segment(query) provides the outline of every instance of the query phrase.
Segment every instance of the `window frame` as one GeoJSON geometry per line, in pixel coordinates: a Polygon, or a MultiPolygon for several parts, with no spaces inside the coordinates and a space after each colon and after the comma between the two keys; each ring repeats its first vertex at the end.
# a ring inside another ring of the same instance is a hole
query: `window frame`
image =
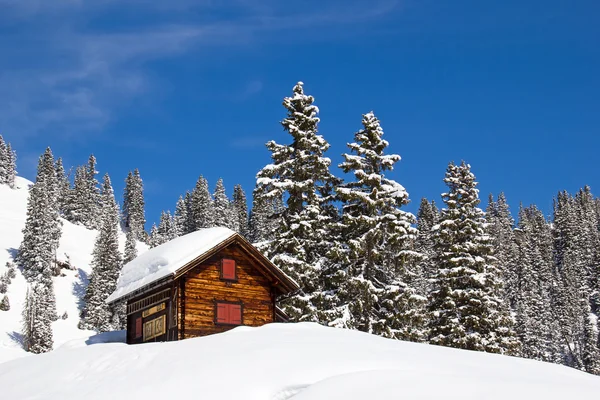
{"type": "Polygon", "coordinates": [[[238,281],[238,277],[237,273],[238,265],[237,261],[233,258],[230,258],[224,257],[221,259],[219,271],[220,275],[220,279],[227,282],[236,282],[238,281]],[[224,275],[224,264],[225,260],[229,260],[233,261],[234,265],[233,278],[226,278],[224,275]]]}
{"type": "Polygon", "coordinates": [[[218,326],[244,326],[244,303],[241,301],[232,301],[218,300],[214,300],[214,324],[218,326]],[[240,323],[238,324],[231,323],[225,322],[218,322],[218,304],[233,305],[240,305],[240,323]]]}

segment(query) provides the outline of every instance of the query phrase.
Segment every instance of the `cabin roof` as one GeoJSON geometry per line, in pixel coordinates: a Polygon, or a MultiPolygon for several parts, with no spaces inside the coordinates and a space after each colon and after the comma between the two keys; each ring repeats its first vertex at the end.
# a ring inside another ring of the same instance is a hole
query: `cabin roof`
{"type": "Polygon", "coordinates": [[[199,261],[206,259],[233,242],[238,242],[263,268],[264,272],[282,285],[281,290],[286,293],[297,289],[298,285],[282,271],[270,262],[266,257],[239,234],[225,227],[214,227],[199,230],[179,237],[145,252],[124,266],[120,274],[115,291],[107,298],[106,302],[111,303],[127,297],[134,293],[144,292],[146,288],[150,288],[159,281],[180,276],[199,261]]]}

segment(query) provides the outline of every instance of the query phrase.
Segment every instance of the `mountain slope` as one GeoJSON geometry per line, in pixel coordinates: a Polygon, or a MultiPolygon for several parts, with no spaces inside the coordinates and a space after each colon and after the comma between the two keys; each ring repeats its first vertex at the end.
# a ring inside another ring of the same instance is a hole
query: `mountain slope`
{"type": "MultiPolygon", "coordinates": [[[[55,277],[54,283],[57,305],[57,312],[60,318],[66,312],[67,318],[53,322],[54,348],[70,340],[80,337],[89,337],[92,332],[78,329],[80,301],[84,293],[88,275],[91,271],[90,263],[97,231],[73,224],[63,219],[62,235],[57,255],[59,261],[69,261],[74,270],[62,269],[63,276],[55,277]]],[[[25,224],[28,193],[28,188],[33,183],[17,176],[16,189],[12,189],[5,185],[0,185],[0,275],[5,273],[7,261],[12,261],[22,240],[22,230],[25,224]]],[[[22,349],[21,336],[21,314],[28,284],[19,270],[9,286],[7,292],[11,307],[9,311],[0,311],[0,362],[29,354],[22,349]]],[[[124,248],[125,236],[123,233],[120,238],[121,250],[124,248]]],[[[143,245],[138,243],[138,251],[142,252],[147,248],[143,245]]]]}
{"type": "Polygon", "coordinates": [[[81,341],[72,342],[50,353],[0,364],[0,385],[6,398],[78,400],[82,398],[93,399],[169,398],[175,396],[187,398],[280,400],[323,399],[443,399],[447,400],[552,399],[594,398],[600,390],[600,378],[567,367],[525,359],[392,340],[356,331],[324,327],[309,323],[295,324],[271,324],[258,328],[240,327],[226,333],[176,342],[129,345],[114,343],[87,346],[81,341]]]}

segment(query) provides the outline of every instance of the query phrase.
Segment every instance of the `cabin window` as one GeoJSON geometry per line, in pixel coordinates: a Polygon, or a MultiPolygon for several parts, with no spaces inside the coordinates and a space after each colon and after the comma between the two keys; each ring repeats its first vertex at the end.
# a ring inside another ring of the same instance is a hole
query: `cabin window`
{"type": "Polygon", "coordinates": [[[231,259],[228,259],[224,258],[221,262],[221,279],[226,280],[234,281],[237,280],[236,271],[236,264],[235,260],[231,259]]]}
{"type": "Polygon", "coordinates": [[[232,325],[241,325],[243,320],[243,308],[241,303],[216,302],[215,319],[215,324],[232,325]]]}

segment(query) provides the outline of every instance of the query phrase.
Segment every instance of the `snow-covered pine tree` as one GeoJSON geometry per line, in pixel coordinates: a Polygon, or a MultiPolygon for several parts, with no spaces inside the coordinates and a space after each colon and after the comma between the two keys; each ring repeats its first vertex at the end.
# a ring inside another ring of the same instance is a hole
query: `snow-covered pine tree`
{"type": "Polygon", "coordinates": [[[227,227],[231,229],[235,229],[235,221],[230,202],[226,192],[222,178],[219,178],[216,184],[213,196],[214,216],[213,224],[216,226],[227,227]]]}
{"type": "Polygon", "coordinates": [[[30,282],[39,282],[50,288],[52,284],[52,277],[54,269],[55,252],[58,247],[62,225],[58,215],[56,181],[53,157],[49,147],[39,160],[36,180],[29,193],[27,208],[27,217],[23,233],[23,238],[18,252],[17,261],[22,267],[25,278],[30,282]]]}
{"type": "Polygon", "coordinates": [[[28,288],[22,314],[23,322],[22,333],[24,349],[29,352],[36,353],[44,353],[52,350],[53,344],[52,319],[49,314],[48,309],[53,307],[47,303],[49,299],[53,299],[53,295],[49,293],[52,289],[43,284],[35,283],[28,288]]]}
{"type": "Polygon", "coordinates": [[[7,147],[3,137],[0,134],[0,184],[8,184],[8,160],[7,147]]]}
{"type": "Polygon", "coordinates": [[[55,171],[57,182],[57,208],[60,213],[65,214],[68,207],[70,193],[71,189],[69,180],[65,171],[63,163],[62,158],[59,157],[56,161],[55,166],[55,171]]]}
{"type": "Polygon", "coordinates": [[[131,261],[136,258],[138,254],[136,246],[136,240],[133,232],[129,230],[126,234],[126,239],[124,251],[124,256],[123,263],[125,264],[131,261]]]}
{"type": "Polygon", "coordinates": [[[15,181],[17,172],[16,168],[16,164],[17,156],[15,151],[11,147],[10,143],[6,143],[6,161],[7,159],[6,168],[6,182],[11,188],[15,188],[15,181]]]}
{"type": "Polygon", "coordinates": [[[69,195],[65,212],[65,218],[71,222],[82,224],[90,229],[98,229],[100,224],[100,196],[98,188],[98,182],[96,178],[97,173],[96,168],[96,160],[94,156],[90,155],[87,166],[80,166],[76,168],[74,179],[74,186],[69,195]]]}
{"type": "Polygon", "coordinates": [[[394,164],[400,160],[400,156],[395,154],[384,154],[389,143],[382,138],[384,132],[377,117],[371,112],[363,115],[362,122],[363,128],[354,134],[355,142],[348,144],[351,154],[343,154],[345,161],[339,166],[344,172],[353,174],[354,180],[339,186],[337,190],[342,206],[343,241],[349,248],[346,278],[339,289],[338,296],[345,310],[345,323],[347,327],[399,339],[420,341],[425,339],[425,313],[426,298],[418,293],[415,286],[414,268],[421,257],[412,247],[418,231],[412,226],[416,221],[415,216],[400,209],[409,202],[408,194],[402,185],[385,176],[385,172],[393,170],[394,164]]]}
{"type": "Polygon", "coordinates": [[[123,209],[122,216],[125,229],[133,231],[136,239],[142,241],[146,239],[145,226],[145,203],[143,191],[143,183],[138,169],[137,168],[132,172],[130,171],[126,179],[125,184],[123,200],[123,209]]]}
{"type": "Polygon", "coordinates": [[[148,245],[151,249],[158,246],[164,242],[161,235],[160,236],[158,228],[155,223],[154,222],[151,228],[148,240],[148,245]]]}
{"type": "Polygon", "coordinates": [[[93,229],[99,229],[102,223],[100,215],[101,215],[102,199],[98,187],[98,182],[96,178],[98,172],[96,169],[96,158],[92,153],[88,160],[85,183],[85,196],[83,200],[84,210],[84,220],[83,222],[86,227],[93,229]]]}
{"type": "Polygon", "coordinates": [[[280,213],[276,213],[274,205],[274,200],[264,195],[264,188],[258,185],[253,192],[253,202],[249,220],[249,239],[254,243],[258,243],[270,240],[272,240],[277,225],[281,223],[281,219],[284,208],[280,196],[278,199],[281,204],[281,207],[279,207],[280,213]]]}
{"type": "Polygon", "coordinates": [[[188,206],[184,198],[180,196],[177,202],[173,219],[173,226],[176,236],[181,236],[187,233],[188,219],[188,206]]]}
{"type": "Polygon", "coordinates": [[[5,294],[0,302],[0,311],[9,311],[10,309],[10,304],[9,299],[7,295],[6,296],[5,294]]]}
{"type": "Polygon", "coordinates": [[[170,211],[162,211],[158,228],[158,236],[155,242],[157,246],[158,245],[165,243],[177,237],[177,231],[175,227],[174,221],[170,211]]]}
{"type": "Polygon", "coordinates": [[[203,228],[209,228],[214,226],[215,213],[213,200],[209,191],[208,181],[201,175],[198,179],[194,190],[191,195],[191,219],[193,222],[192,232],[203,228]]]}
{"type": "Polygon", "coordinates": [[[433,200],[430,203],[426,198],[422,198],[417,214],[417,229],[418,233],[416,241],[416,249],[422,254],[423,258],[420,263],[420,271],[422,275],[422,279],[420,279],[421,286],[420,291],[424,294],[428,294],[431,290],[431,281],[435,270],[435,266],[434,262],[435,258],[433,232],[432,228],[438,223],[439,211],[433,200]]]}
{"type": "Polygon", "coordinates": [[[502,284],[500,272],[495,265],[496,260],[492,255],[491,237],[487,234],[483,211],[477,207],[480,202],[478,195],[477,183],[469,165],[463,162],[458,166],[451,162],[448,166],[444,181],[450,190],[442,195],[446,208],[441,210],[439,224],[434,227],[437,270],[434,279],[434,289],[432,293],[430,326],[431,330],[430,343],[466,349],[508,354],[515,354],[520,346],[513,330],[513,321],[501,296],[501,288],[502,284]]]}
{"type": "Polygon", "coordinates": [[[94,246],[92,264],[93,268],[86,291],[85,298],[84,317],[81,324],[83,328],[95,330],[99,332],[110,331],[115,325],[120,326],[121,322],[114,320],[114,311],[105,301],[116,288],[117,281],[122,265],[122,258],[119,248],[118,232],[119,226],[119,209],[114,197],[114,193],[109,176],[106,174],[103,179],[101,198],[102,209],[100,219],[101,223],[99,232],[94,246]]]}
{"type": "Polygon", "coordinates": [[[248,214],[248,209],[246,196],[242,186],[238,184],[234,188],[232,204],[232,213],[236,222],[235,226],[235,230],[243,236],[247,238],[249,237],[248,214]]]}
{"type": "Polygon", "coordinates": [[[584,247],[582,244],[584,236],[583,229],[577,217],[577,205],[575,199],[565,191],[559,193],[555,201],[553,224],[555,269],[557,286],[557,294],[556,315],[560,325],[565,353],[565,363],[570,366],[583,369],[582,354],[582,347],[584,331],[584,327],[582,315],[588,312],[589,300],[591,293],[588,283],[587,270],[585,263],[584,247]]]}
{"type": "Polygon", "coordinates": [[[314,98],[304,93],[302,81],[293,87],[293,95],[284,99],[283,104],[287,111],[287,116],[281,123],[284,129],[291,137],[291,144],[281,145],[272,140],[266,144],[271,153],[272,163],[264,167],[257,175],[257,189],[266,200],[274,201],[285,196],[288,205],[283,212],[280,227],[274,233],[274,237],[264,250],[274,263],[281,268],[300,285],[302,291],[285,300],[282,305],[293,321],[318,320],[318,309],[313,302],[313,298],[320,295],[319,274],[325,263],[327,254],[333,246],[330,240],[329,230],[334,218],[330,205],[333,200],[332,190],[339,181],[329,171],[331,160],[323,155],[329,147],[327,141],[317,133],[318,121],[318,109],[314,104],[314,98]]]}
{"type": "Polygon", "coordinates": [[[560,350],[560,331],[552,312],[553,299],[552,290],[554,285],[552,273],[551,242],[550,232],[543,215],[535,206],[525,208],[521,206],[519,213],[519,220],[518,227],[514,232],[517,249],[514,272],[515,285],[511,288],[510,298],[514,299],[514,308],[516,316],[515,330],[522,344],[521,355],[528,358],[551,362],[559,362],[562,358],[560,350]],[[544,236],[546,243],[544,247],[544,236]]]}
{"type": "Polygon", "coordinates": [[[497,201],[494,201],[493,197],[490,193],[488,205],[486,212],[486,221],[488,224],[488,231],[491,237],[494,251],[494,255],[497,260],[497,267],[501,272],[504,285],[503,292],[503,296],[509,306],[514,309],[516,305],[516,299],[514,296],[517,292],[518,280],[516,268],[518,268],[516,260],[518,256],[518,252],[513,231],[514,223],[510,210],[503,192],[498,195],[497,201]]]}

